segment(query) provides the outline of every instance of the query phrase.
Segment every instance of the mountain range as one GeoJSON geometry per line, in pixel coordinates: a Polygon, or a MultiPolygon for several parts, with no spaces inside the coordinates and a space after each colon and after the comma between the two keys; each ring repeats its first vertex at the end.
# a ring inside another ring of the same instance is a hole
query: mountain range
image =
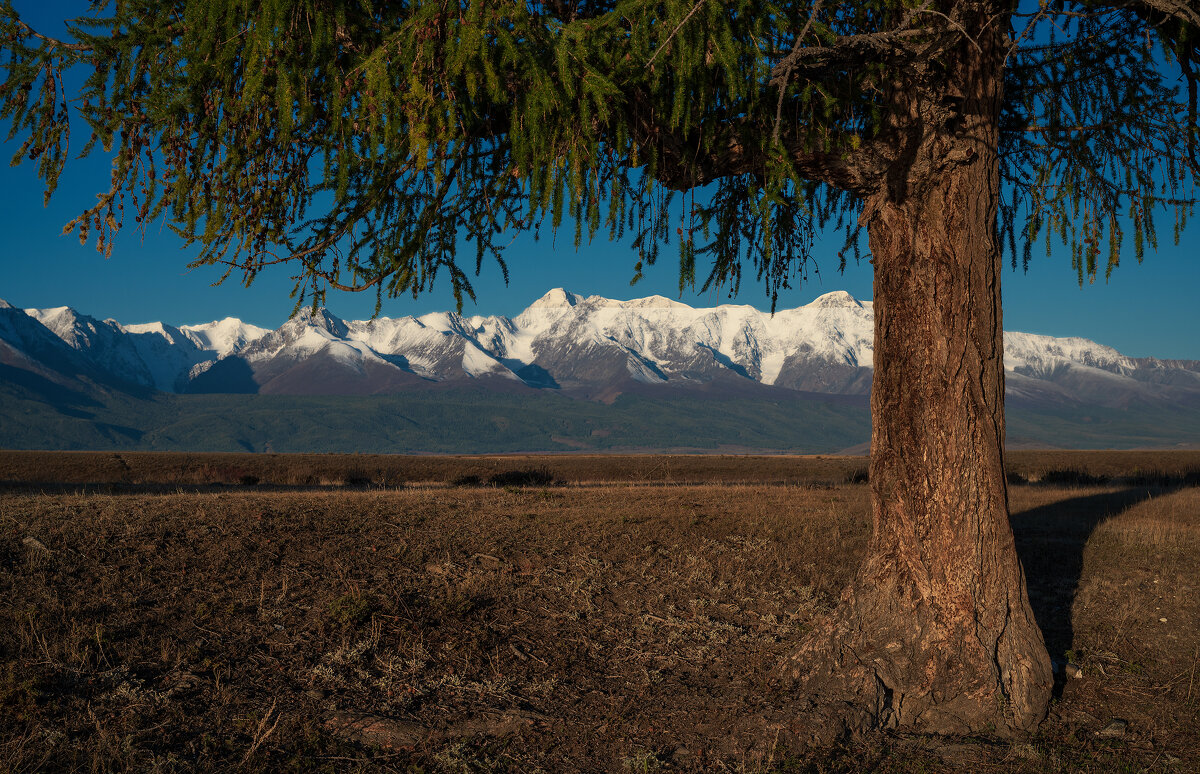
{"type": "MultiPolygon", "coordinates": [[[[341,320],[326,309],[305,310],[272,331],[231,318],[199,325],[127,324],[91,317],[68,307],[22,310],[0,300],[0,391],[9,397],[0,413],[0,446],[160,448],[236,448],[319,451],[352,448],[403,451],[477,451],[633,448],[723,448],[833,451],[864,444],[872,366],[873,305],[838,290],[807,305],[771,314],[739,304],[699,309],[659,296],[623,301],[553,289],[516,316],[460,316],[452,312],[362,321],[341,320]],[[510,433],[479,433],[478,416],[502,405],[527,417],[525,426],[510,433]],[[727,416],[734,405],[743,425],[730,439],[696,426],[705,410],[727,416]],[[201,422],[186,437],[163,431],[220,404],[220,431],[207,434],[201,422]],[[789,418],[768,438],[752,426],[767,407],[781,408],[789,418]],[[360,426],[364,411],[391,429],[382,442],[360,426]],[[624,431],[605,430],[605,413],[626,411],[624,431]],[[334,413],[306,418],[304,406],[334,406],[334,413]],[[324,443],[314,424],[322,425],[337,443],[324,443]],[[574,435],[552,431],[582,421],[574,435]],[[637,407],[652,406],[656,415],[639,418],[637,407]],[[449,411],[455,405],[470,405],[470,413],[449,411]],[[524,432],[549,422],[550,431],[524,432]],[[297,447],[300,437],[317,448],[297,447]],[[384,407],[399,406],[394,417],[384,407]]],[[[1129,357],[1088,339],[1005,332],[1005,360],[1011,434],[1030,415],[1028,445],[1178,445],[1200,436],[1200,362],[1129,357]]]]}

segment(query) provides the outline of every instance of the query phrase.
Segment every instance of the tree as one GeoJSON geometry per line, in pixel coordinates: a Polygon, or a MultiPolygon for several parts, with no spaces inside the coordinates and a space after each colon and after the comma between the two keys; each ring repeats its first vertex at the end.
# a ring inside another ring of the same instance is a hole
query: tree
{"type": "Polygon", "coordinates": [[[196,264],[220,264],[247,283],[270,264],[295,267],[297,304],[321,302],[328,288],[418,294],[446,275],[457,298],[474,294],[457,248],[473,242],[476,268],[490,255],[505,268],[501,249],[515,231],[557,228],[569,214],[578,240],[602,230],[633,242],[642,267],[675,239],[682,283],[694,283],[698,259],[712,262],[705,285],[737,288],[747,268],[774,294],[808,266],[815,228],[832,224],[845,229],[844,263],[865,228],[875,275],[875,356],[871,480],[874,530],[865,561],[829,623],[809,635],[785,667],[812,729],[895,727],[934,732],[1029,731],[1044,718],[1053,684],[1049,659],[1030,607],[1008,520],[1005,475],[1000,281],[1004,252],[1025,263],[1040,238],[1069,245],[1081,282],[1117,265],[1126,230],[1132,230],[1138,258],[1156,240],[1155,213],[1175,208],[1176,237],[1195,200],[1200,11],[1188,0],[928,0],[656,0],[408,0],[118,0],[98,3],[90,16],[75,21],[70,42],[49,39],[26,25],[5,0],[0,31],[8,58],[2,113],[52,190],[66,162],[72,115],[115,160],[110,189],[68,228],[106,252],[129,213],[139,225],[163,215],[199,253],[196,264]],[[76,93],[65,86],[71,70],[87,73],[76,93]]]}

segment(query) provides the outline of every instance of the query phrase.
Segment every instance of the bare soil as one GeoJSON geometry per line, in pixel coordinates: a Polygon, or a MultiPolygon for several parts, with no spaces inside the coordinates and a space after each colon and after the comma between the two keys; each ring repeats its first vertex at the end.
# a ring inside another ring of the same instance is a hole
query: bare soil
{"type": "Polygon", "coordinates": [[[1025,483],[1011,486],[1013,520],[1035,610],[1060,673],[1056,700],[1039,733],[1025,740],[872,736],[815,752],[790,745],[788,695],[776,687],[776,667],[809,627],[827,612],[856,565],[869,531],[868,487],[853,481],[863,458],[672,458],[668,481],[660,458],[380,458],[375,467],[434,466],[395,483],[344,481],[346,470],[369,468],[358,457],[303,461],[331,483],[284,484],[300,463],[285,456],[274,474],[261,456],[226,460],[258,483],[206,481],[170,455],[124,455],[127,467],[160,471],[112,480],[99,475],[95,455],[0,456],[0,612],[0,771],[272,769],[398,771],[1200,771],[1200,580],[1200,491],[1190,485],[1197,457],[1165,455],[1135,460],[1059,453],[1015,462],[1025,483]]]}

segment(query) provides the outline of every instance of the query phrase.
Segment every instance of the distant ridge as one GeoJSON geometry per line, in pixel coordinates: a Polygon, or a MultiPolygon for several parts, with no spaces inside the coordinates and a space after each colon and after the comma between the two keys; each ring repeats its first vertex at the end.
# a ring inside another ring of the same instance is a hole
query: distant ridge
{"type": "MultiPolygon", "coordinates": [[[[625,301],[576,294],[556,287],[515,317],[489,316],[464,317],[452,312],[347,322],[326,309],[305,310],[272,332],[231,318],[202,325],[126,324],[89,317],[68,307],[25,311],[110,380],[174,393],[379,394],[471,380],[510,382],[512,386],[606,399],[643,386],[690,387],[720,381],[729,389],[771,387],[834,395],[862,395],[869,392],[872,360],[873,305],[842,291],[829,292],[804,306],[771,314],[739,304],[697,309],[659,295],[625,301]]],[[[1121,406],[1133,401],[1200,404],[1200,371],[1195,362],[1130,358],[1091,340],[1008,332],[1004,339],[1009,398],[1032,403],[1076,403],[1121,406]]]]}
{"type": "MultiPolygon", "coordinates": [[[[472,406],[494,394],[549,412],[551,396],[571,400],[553,403],[553,411],[568,417],[573,400],[612,405],[618,400],[675,401],[683,412],[693,400],[816,406],[849,406],[864,412],[872,378],[873,305],[842,291],[826,293],[807,305],[770,314],[740,304],[698,309],[660,295],[623,301],[552,289],[516,316],[463,316],[450,312],[363,321],[345,321],[326,309],[305,310],[272,331],[231,318],[198,325],[128,324],[94,318],[68,307],[22,310],[0,300],[0,388],[32,407],[24,416],[1,412],[12,437],[37,439],[47,433],[26,424],[48,411],[68,426],[91,422],[85,436],[102,420],[77,407],[151,400],[162,406],[188,406],[182,396],[353,396],[424,395],[421,406],[447,405],[452,395],[469,394],[472,406]]],[[[1200,410],[1200,362],[1131,358],[1092,340],[1009,332],[1004,335],[1008,407],[1064,419],[1057,435],[1085,438],[1090,446],[1121,437],[1121,445],[1160,445],[1180,434],[1187,421],[1144,419],[1176,426],[1141,428],[1130,411],[1149,418],[1200,410]],[[1096,408],[1111,412],[1097,425],[1096,408]]],[[[144,439],[151,411],[144,406],[129,416],[115,417],[101,437],[144,439]]],[[[820,448],[842,448],[864,443],[862,421],[854,419],[855,437],[828,438],[820,448]]],[[[600,434],[566,444],[566,448],[595,448],[613,434],[599,427],[600,434]]],[[[816,437],[821,411],[815,411],[794,431],[816,437]]],[[[430,438],[453,431],[421,425],[430,438]]],[[[727,439],[733,446],[747,446],[748,437],[727,439]]],[[[258,413],[261,426],[277,424],[258,413]]],[[[678,447],[694,445],[681,436],[678,447]]]]}

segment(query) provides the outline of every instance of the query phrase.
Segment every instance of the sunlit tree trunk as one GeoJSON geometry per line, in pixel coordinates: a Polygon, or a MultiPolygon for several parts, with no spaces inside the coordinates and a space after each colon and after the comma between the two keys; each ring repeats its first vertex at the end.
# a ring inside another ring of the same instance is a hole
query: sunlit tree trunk
{"type": "Polygon", "coordinates": [[[1001,82],[998,43],[981,40],[986,56],[973,49],[948,76],[948,92],[912,97],[901,106],[897,132],[909,140],[906,174],[897,174],[865,207],[874,271],[875,340],[870,479],[874,529],[864,562],[830,622],[813,633],[787,665],[817,717],[809,726],[817,734],[876,727],[946,733],[1030,731],[1045,717],[1052,687],[1051,663],[1031,609],[1009,522],[1004,460],[1004,386],[1000,283],[1001,257],[994,231],[998,199],[997,124],[1001,82]]]}

